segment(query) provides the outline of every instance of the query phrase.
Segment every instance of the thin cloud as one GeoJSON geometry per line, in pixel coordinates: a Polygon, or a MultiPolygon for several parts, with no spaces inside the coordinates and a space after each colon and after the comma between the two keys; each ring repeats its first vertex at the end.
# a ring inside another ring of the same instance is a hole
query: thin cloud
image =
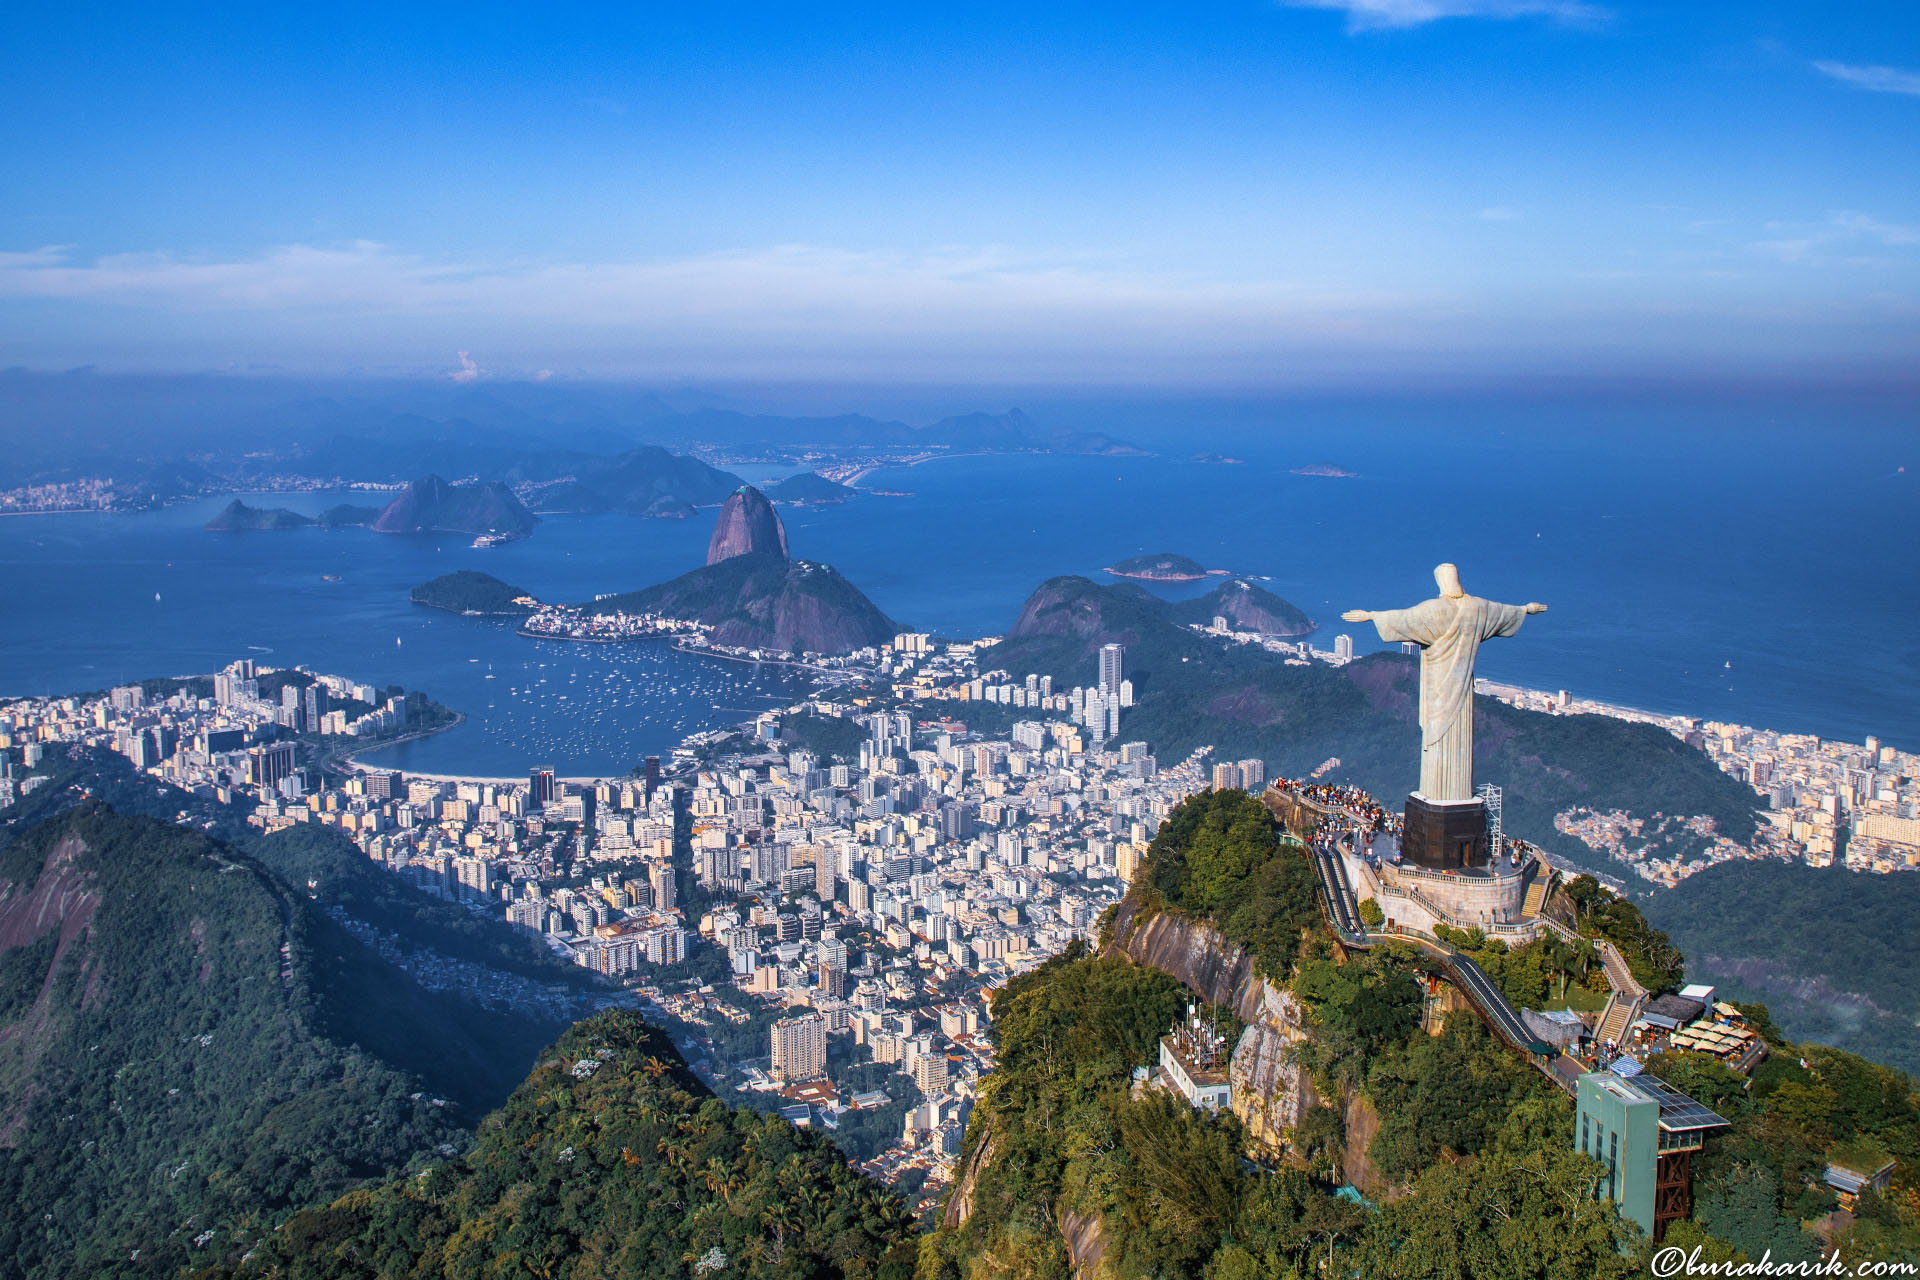
{"type": "MultiPolygon", "coordinates": [[[[1219,383],[1547,366],[1584,367],[1601,346],[1628,363],[1720,361],[1745,368],[1768,353],[1811,351],[1824,335],[1846,334],[1848,359],[1905,360],[1920,330],[1920,314],[1884,289],[1801,294],[1768,311],[1741,301],[1637,286],[1554,304],[1446,282],[1379,288],[1278,277],[1216,276],[1130,268],[1092,254],[959,246],[915,253],[791,245],[671,258],[579,262],[434,260],[373,242],[289,246],[234,259],[150,253],[91,258],[52,248],[0,255],[0,318],[33,301],[39,323],[7,334],[0,363],[30,360],[52,367],[90,360],[108,342],[128,361],[196,365],[212,349],[232,359],[395,370],[460,381],[564,370],[654,376],[895,379],[916,377],[1219,383]],[[466,348],[457,368],[444,355],[466,348]]],[[[1909,259],[1915,229],[1860,213],[1835,213],[1822,223],[1767,227],[1775,243],[1750,254],[1837,267],[1867,247],[1890,259],[1909,259]]],[[[1795,278],[1820,281],[1801,265],[1795,278]]]]}
{"type": "Polygon", "coordinates": [[[1581,0],[1281,0],[1290,7],[1333,10],[1346,13],[1349,32],[1411,28],[1447,18],[1514,19],[1543,18],[1571,25],[1593,25],[1611,16],[1608,10],[1581,0]]]}
{"type": "Polygon", "coordinates": [[[1504,206],[1491,206],[1481,209],[1475,216],[1481,220],[1503,222],[1515,221],[1521,218],[1520,212],[1512,208],[1504,206]]]}
{"type": "Polygon", "coordinates": [[[1920,72],[1883,65],[1866,65],[1850,64],[1833,61],[1816,61],[1813,65],[1817,71],[1843,83],[1868,91],[1920,96],[1920,72]]]}
{"type": "Polygon", "coordinates": [[[1891,246],[1903,246],[1920,245],[1920,227],[1888,223],[1861,212],[1846,211],[1833,214],[1830,222],[1838,232],[1874,239],[1891,246]]]}
{"type": "Polygon", "coordinates": [[[1308,288],[1283,281],[1225,282],[1162,274],[1100,270],[1071,258],[1019,253],[999,248],[958,248],[920,254],[850,251],[799,245],[668,259],[597,263],[440,263],[365,241],[332,247],[294,245],[238,260],[190,259],[162,253],[105,256],[85,264],[58,250],[0,256],[0,298],[47,298],[194,312],[303,310],[447,315],[488,314],[600,323],[690,320],[729,324],[751,317],[763,324],[809,326],[828,312],[847,320],[890,325],[898,315],[917,314],[936,325],[942,315],[970,321],[1011,313],[1065,315],[1128,305],[1174,319],[1208,313],[1326,315],[1404,305],[1408,297],[1376,291],[1308,288]]]}
{"type": "Polygon", "coordinates": [[[1860,211],[1838,211],[1830,214],[1825,222],[1815,225],[1775,223],[1768,227],[1775,237],[1751,243],[1748,248],[1757,254],[1791,265],[1817,265],[1874,266],[1893,259],[1864,252],[1865,241],[1889,248],[1905,248],[1920,245],[1920,227],[1888,222],[1860,211]]]}

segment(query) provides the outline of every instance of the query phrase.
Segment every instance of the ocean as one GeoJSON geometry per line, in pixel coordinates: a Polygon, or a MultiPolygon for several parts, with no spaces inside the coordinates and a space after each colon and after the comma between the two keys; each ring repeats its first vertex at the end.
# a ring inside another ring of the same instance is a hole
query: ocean
{"type": "MultiPolygon", "coordinates": [[[[1663,426],[1361,430],[1304,414],[1302,420],[1155,444],[1153,457],[1000,456],[951,458],[873,473],[866,483],[911,496],[862,495],[842,505],[782,510],[794,556],[831,562],[900,623],[947,637],[1001,634],[1037,583],[1059,573],[1091,576],[1130,553],[1172,551],[1261,581],[1318,620],[1317,646],[1351,633],[1360,652],[1381,648],[1370,626],[1341,623],[1343,609],[1408,606],[1433,594],[1432,565],[1454,560],[1469,592],[1511,602],[1544,601],[1551,610],[1480,652],[1483,677],[1661,711],[1858,741],[1871,733],[1908,750],[1920,745],[1920,510],[1906,466],[1909,432],[1685,431],[1663,426]],[[1234,455],[1238,465],[1184,460],[1195,447],[1234,455]],[[1294,473],[1315,462],[1356,473],[1342,478],[1294,473]]],[[[678,522],[611,516],[547,517],[530,539],[487,550],[454,535],[381,536],[362,529],[214,534],[201,528],[227,496],[150,513],[0,517],[0,695],[98,690],[133,678],[210,671],[243,655],[421,689],[469,716],[460,728],[368,758],[422,772],[513,775],[538,762],[571,774],[621,773],[691,734],[794,699],[809,683],[791,671],[681,655],[659,641],[605,647],[526,640],[504,624],[410,606],[409,588],[456,567],[483,570],[556,601],[654,584],[701,563],[713,513],[678,522]]],[[[298,493],[249,500],[315,512],[343,496],[298,493]]]]}

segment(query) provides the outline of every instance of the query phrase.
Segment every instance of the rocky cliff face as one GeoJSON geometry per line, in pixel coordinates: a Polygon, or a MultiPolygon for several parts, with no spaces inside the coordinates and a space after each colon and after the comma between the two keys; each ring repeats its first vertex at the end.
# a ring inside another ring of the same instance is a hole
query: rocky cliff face
{"type": "Polygon", "coordinates": [[[1258,1146],[1269,1154],[1280,1154],[1283,1137],[1319,1099],[1306,1072],[1289,1060],[1288,1047],[1308,1036],[1303,1013],[1292,994],[1256,975],[1252,957],[1245,949],[1228,943],[1209,923],[1163,912],[1145,914],[1139,894],[1128,894],[1116,916],[1109,951],[1172,975],[1210,1002],[1232,1008],[1245,1025],[1231,1057],[1232,1108],[1258,1146]]]}
{"type": "Polygon", "coordinates": [[[765,554],[787,558],[789,554],[784,528],[770,501],[758,490],[750,486],[741,486],[723,504],[710,541],[706,564],[711,566],[735,556],[765,554]]]}
{"type": "Polygon", "coordinates": [[[1062,1215],[1058,1223],[1063,1241],[1072,1260],[1075,1280],[1097,1280],[1105,1253],[1107,1242],[1103,1218],[1097,1213],[1068,1212],[1062,1215]]]}
{"type": "Polygon", "coordinates": [[[998,1146],[996,1130],[988,1129],[983,1139],[957,1168],[954,1189],[948,1198],[942,1212],[942,1225],[949,1229],[956,1229],[964,1225],[972,1215],[974,1192],[981,1170],[995,1158],[998,1146]]]}

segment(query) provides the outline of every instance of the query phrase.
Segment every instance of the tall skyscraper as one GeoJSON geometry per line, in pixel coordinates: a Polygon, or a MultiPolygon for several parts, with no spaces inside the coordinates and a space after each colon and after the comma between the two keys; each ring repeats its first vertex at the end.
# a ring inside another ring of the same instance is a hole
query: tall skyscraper
{"type": "Polygon", "coordinates": [[[672,865],[654,864],[649,868],[649,879],[652,896],[653,905],[660,910],[671,910],[677,906],[677,888],[672,865]]]}
{"type": "Polygon", "coordinates": [[[1099,655],[1099,687],[1102,692],[1117,697],[1122,679],[1124,646],[1116,643],[1102,645],[1099,655]]]}
{"type": "Polygon", "coordinates": [[[1343,634],[1335,637],[1334,650],[1336,657],[1343,660],[1350,660],[1354,656],[1353,641],[1351,635],[1343,634]]]}
{"type": "Polygon", "coordinates": [[[330,709],[327,688],[317,682],[306,687],[303,697],[306,731],[310,733],[322,733],[322,721],[330,709]]]}
{"type": "Polygon", "coordinates": [[[555,785],[555,774],[553,768],[536,768],[530,772],[529,783],[529,802],[531,807],[538,808],[550,803],[556,798],[555,785]]]}
{"type": "Polygon", "coordinates": [[[826,1055],[826,1037],[825,1022],[821,1015],[815,1013],[778,1020],[770,1030],[771,1074],[782,1081],[799,1081],[817,1078],[825,1073],[826,1055]]]}

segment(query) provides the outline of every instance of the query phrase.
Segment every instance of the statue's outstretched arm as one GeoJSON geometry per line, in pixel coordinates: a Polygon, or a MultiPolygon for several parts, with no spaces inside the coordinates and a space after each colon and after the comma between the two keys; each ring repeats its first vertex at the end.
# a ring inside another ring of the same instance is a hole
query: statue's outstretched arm
{"type": "Polygon", "coordinates": [[[1525,612],[1530,615],[1535,614],[1540,614],[1548,611],[1548,606],[1542,603],[1536,602],[1531,602],[1524,606],[1525,612]]]}
{"type": "MultiPolygon", "coordinates": [[[[1353,609],[1345,612],[1341,615],[1343,620],[1356,623],[1370,621],[1373,616],[1371,612],[1363,609],[1353,609]]],[[[1540,610],[1544,610],[1544,606],[1540,606],[1540,610]]]]}

